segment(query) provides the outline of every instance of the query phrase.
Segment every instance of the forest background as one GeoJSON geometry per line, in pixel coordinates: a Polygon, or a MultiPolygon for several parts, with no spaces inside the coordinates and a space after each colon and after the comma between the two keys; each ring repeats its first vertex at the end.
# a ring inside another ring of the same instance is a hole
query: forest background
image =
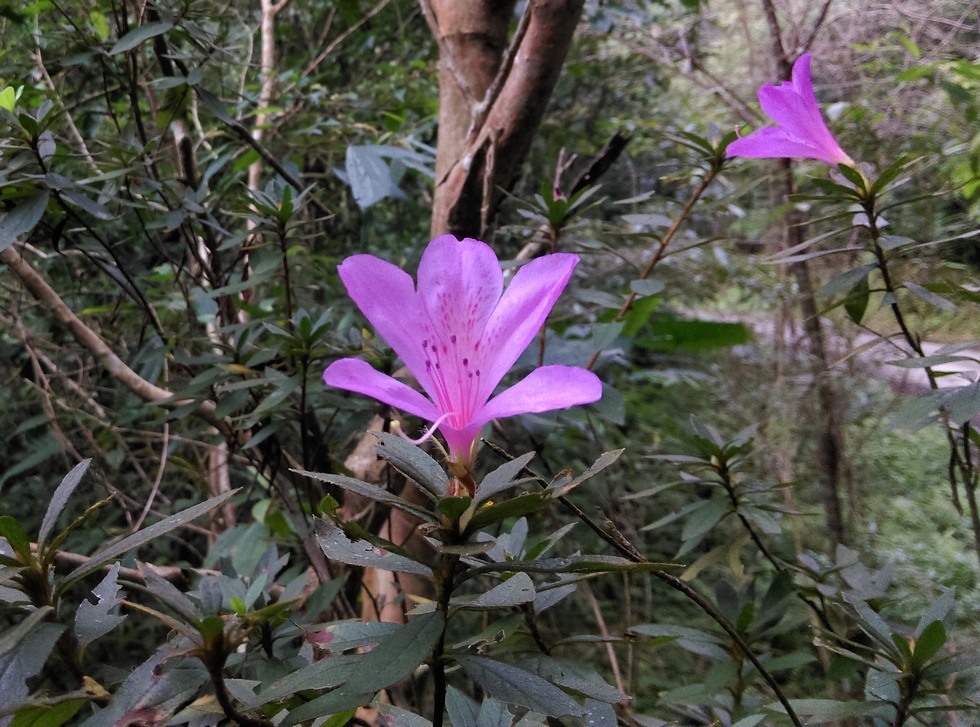
{"type": "Polygon", "coordinates": [[[977,724],[980,548],[977,451],[980,172],[978,2],[930,0],[879,3],[851,0],[515,1],[39,2],[0,8],[0,433],[0,725],[243,724],[542,725],[977,724]],[[438,450],[390,437],[395,410],[323,384],[327,364],[352,354],[389,373],[400,367],[348,298],[335,269],[349,254],[374,253],[413,274],[429,239],[446,232],[488,241],[509,272],[517,262],[564,250],[582,258],[570,285],[517,369],[556,363],[591,368],[603,381],[603,399],[588,407],[498,421],[486,433],[476,498],[453,496],[438,450]],[[785,81],[804,52],[827,123],[861,172],[811,161],[726,159],[726,144],[769,123],[754,97],[761,84],[785,81]]]}

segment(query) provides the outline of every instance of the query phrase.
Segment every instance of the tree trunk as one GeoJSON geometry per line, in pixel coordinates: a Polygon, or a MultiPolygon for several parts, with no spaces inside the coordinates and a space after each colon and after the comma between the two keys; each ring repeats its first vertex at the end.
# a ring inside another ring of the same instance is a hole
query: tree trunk
{"type": "Polygon", "coordinates": [[[436,182],[431,225],[432,237],[449,232],[458,236],[485,236],[497,211],[503,190],[509,189],[520,171],[559,75],[585,0],[529,0],[509,47],[505,44],[515,1],[473,0],[420,0],[440,47],[440,108],[436,166],[436,182]]]}

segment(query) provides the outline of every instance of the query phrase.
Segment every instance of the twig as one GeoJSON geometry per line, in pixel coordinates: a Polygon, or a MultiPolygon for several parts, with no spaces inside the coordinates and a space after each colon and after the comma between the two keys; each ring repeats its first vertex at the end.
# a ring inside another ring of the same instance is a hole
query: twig
{"type": "MultiPolygon", "coordinates": [[[[119,358],[103,339],[80,319],[64,302],[55,290],[27,263],[18,250],[17,244],[0,251],[0,259],[21,281],[25,287],[72,335],[78,342],[94,356],[109,374],[146,402],[155,403],[171,409],[190,404],[192,400],[175,401],[173,392],[158,386],[144,379],[119,358]]],[[[216,416],[216,404],[208,399],[198,402],[193,412],[227,436],[234,436],[234,431],[228,423],[216,416]]]]}
{"type": "Polygon", "coordinates": [[[618,689],[625,694],[626,692],[621,672],[613,643],[609,641],[610,633],[603,618],[599,604],[592,590],[587,581],[584,580],[580,582],[580,588],[585,595],[590,604],[601,635],[606,638],[605,648],[610,662],[610,666],[618,689]]]}

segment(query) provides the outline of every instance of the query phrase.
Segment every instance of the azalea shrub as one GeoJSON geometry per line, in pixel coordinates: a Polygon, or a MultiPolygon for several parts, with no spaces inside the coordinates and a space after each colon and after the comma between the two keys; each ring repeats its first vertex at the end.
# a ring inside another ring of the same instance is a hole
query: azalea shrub
{"type": "MultiPolygon", "coordinates": [[[[680,122],[669,147],[671,174],[642,165],[627,194],[602,179],[628,140],[617,134],[573,182],[563,148],[552,179],[516,182],[494,235],[486,208],[487,240],[445,233],[427,240],[429,177],[443,185],[432,151],[435,50],[422,48],[434,3],[328,4],[321,43],[351,43],[349,55],[311,75],[322,59],[288,58],[296,72],[251,74],[252,26],[201,2],[148,4],[131,27],[126,6],[9,10],[10,34],[36,47],[30,69],[1,65],[37,82],[0,81],[0,204],[4,350],[13,351],[23,392],[9,387],[6,402],[40,401],[9,438],[17,457],[0,482],[0,727],[158,725],[497,727],[653,725],[966,724],[977,715],[980,668],[972,605],[937,572],[912,583],[874,549],[875,525],[859,523],[860,494],[826,487],[827,460],[847,417],[873,419],[871,384],[840,398],[818,315],[871,336],[894,369],[921,372],[928,389],[891,412],[891,426],[942,432],[932,450],[948,486],[949,530],[965,538],[960,571],[974,573],[980,550],[976,417],[980,410],[972,340],[925,346],[928,319],[978,303],[971,278],[939,278],[914,256],[945,243],[901,227],[930,199],[963,201],[971,189],[924,193],[935,170],[916,158],[867,161],[830,131],[812,83],[823,67],[818,53],[782,60],[791,79],[759,89],[762,129],[680,122]],[[751,283],[759,299],[787,290],[805,302],[811,356],[782,358],[747,390],[737,368],[757,342],[746,323],[691,312],[756,261],[730,264],[714,227],[749,205],[774,228],[784,215],[797,233],[810,212],[816,232],[766,257],[764,269],[793,269],[793,283],[753,269],[751,283]],[[785,472],[784,438],[808,427],[818,431],[816,456],[785,472]],[[755,198],[761,159],[780,159],[781,210],[755,198]],[[402,28],[395,40],[371,20],[387,8],[402,28]],[[817,391],[812,411],[777,386],[817,391]],[[290,154],[268,151],[274,117],[290,154]],[[384,109],[382,131],[372,135],[369,109],[384,109]],[[813,270],[831,272],[822,286],[807,290],[813,270]],[[277,104],[265,96],[268,78],[279,83],[277,104]],[[739,395],[752,416],[734,413],[739,395]]],[[[650,9],[613,3],[587,8],[585,47],[620,22],[622,48],[639,43],[630,23],[650,9]]],[[[297,37],[307,38],[305,3],[262,5],[297,37]]],[[[537,5],[529,2],[514,35],[530,34],[537,5]]],[[[576,84],[589,74],[579,62],[568,69],[576,84]]]]}

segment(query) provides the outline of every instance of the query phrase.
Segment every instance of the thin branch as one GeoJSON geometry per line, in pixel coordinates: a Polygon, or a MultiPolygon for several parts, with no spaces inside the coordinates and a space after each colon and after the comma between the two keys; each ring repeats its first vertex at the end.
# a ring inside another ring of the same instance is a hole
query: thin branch
{"type": "Polygon", "coordinates": [[[799,46],[797,50],[799,54],[807,52],[814,41],[816,35],[825,22],[828,13],[833,0],[826,0],[818,14],[806,38],[799,46]]]}
{"type": "MultiPolygon", "coordinates": [[[[174,400],[174,393],[144,379],[119,358],[104,340],[78,317],[47,282],[21,255],[16,244],[0,251],[0,259],[21,281],[25,287],[72,335],[78,342],[93,355],[109,374],[146,402],[153,403],[172,409],[193,403],[193,400],[174,400]]],[[[227,436],[233,436],[233,430],[224,420],[216,417],[216,403],[209,400],[198,401],[193,413],[199,416],[227,436]]]]}
{"type": "MultiPolygon", "coordinates": [[[[309,62],[300,75],[300,79],[306,77],[321,63],[332,54],[337,47],[389,4],[392,0],[382,0],[377,5],[361,17],[359,20],[344,31],[320,52],[314,59],[309,62]]],[[[283,93],[287,93],[295,88],[295,84],[286,87],[283,93]]]]}

